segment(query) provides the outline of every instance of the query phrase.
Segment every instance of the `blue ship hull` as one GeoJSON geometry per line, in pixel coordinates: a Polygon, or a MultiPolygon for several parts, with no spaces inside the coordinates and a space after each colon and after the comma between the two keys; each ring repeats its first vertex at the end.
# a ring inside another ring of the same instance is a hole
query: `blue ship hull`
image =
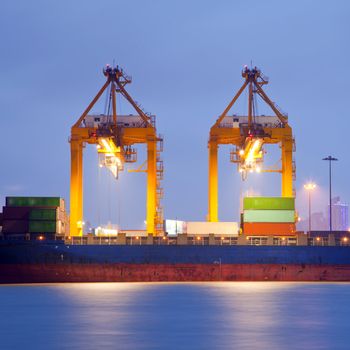
{"type": "Polygon", "coordinates": [[[289,280],[312,281],[316,280],[335,281],[350,281],[350,247],[330,246],[215,246],[205,245],[201,246],[159,245],[70,245],[54,241],[49,242],[25,241],[1,241],[0,246],[0,283],[63,282],[132,281],[180,281],[221,280],[289,280]]]}

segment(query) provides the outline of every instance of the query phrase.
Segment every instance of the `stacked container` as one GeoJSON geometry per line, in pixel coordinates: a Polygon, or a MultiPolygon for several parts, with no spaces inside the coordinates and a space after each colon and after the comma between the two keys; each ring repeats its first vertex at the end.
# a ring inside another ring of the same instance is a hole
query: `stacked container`
{"type": "Polygon", "coordinates": [[[270,235],[274,236],[285,235],[295,235],[295,197],[245,197],[243,201],[243,231],[245,235],[270,235]]]}
{"type": "Polygon", "coordinates": [[[29,233],[33,236],[40,235],[52,236],[57,235],[63,235],[67,232],[68,219],[66,214],[64,200],[58,197],[6,197],[6,205],[3,209],[3,227],[2,232],[6,235],[25,234],[29,233]]]}

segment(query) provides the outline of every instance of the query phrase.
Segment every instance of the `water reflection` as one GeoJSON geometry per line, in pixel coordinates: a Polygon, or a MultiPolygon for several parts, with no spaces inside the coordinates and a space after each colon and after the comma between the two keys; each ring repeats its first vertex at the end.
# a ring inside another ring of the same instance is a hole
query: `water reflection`
{"type": "Polygon", "coordinates": [[[239,283],[134,283],[116,284],[112,283],[9,286],[0,287],[0,329],[1,349],[205,349],[349,349],[350,284],[284,283],[257,282],[239,283]]]}

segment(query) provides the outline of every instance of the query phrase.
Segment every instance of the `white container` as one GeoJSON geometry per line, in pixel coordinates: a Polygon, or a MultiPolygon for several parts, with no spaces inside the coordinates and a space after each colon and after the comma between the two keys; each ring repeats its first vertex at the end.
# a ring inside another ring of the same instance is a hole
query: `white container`
{"type": "Polygon", "coordinates": [[[239,226],[237,222],[187,222],[187,234],[208,234],[223,235],[227,235],[238,236],[239,226]]]}

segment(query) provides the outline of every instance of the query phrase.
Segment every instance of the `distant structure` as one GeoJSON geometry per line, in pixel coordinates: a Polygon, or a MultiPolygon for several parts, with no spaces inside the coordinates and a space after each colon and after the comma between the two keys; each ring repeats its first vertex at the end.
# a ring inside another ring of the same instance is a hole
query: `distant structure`
{"type": "MultiPolygon", "coordinates": [[[[326,231],[329,229],[328,220],[324,213],[322,212],[316,212],[311,214],[312,230],[315,231],[326,231]]],[[[308,217],[299,222],[297,225],[297,229],[301,231],[308,231],[308,225],[309,221],[308,217]]]]}
{"type": "MultiPolygon", "coordinates": [[[[335,231],[347,231],[349,228],[349,205],[342,202],[339,196],[332,198],[332,229],[335,231]]],[[[321,212],[316,212],[311,214],[312,230],[315,231],[329,231],[329,204],[325,210],[325,213],[321,212]]],[[[308,216],[297,224],[297,229],[301,231],[308,231],[308,216]]]]}
{"type": "Polygon", "coordinates": [[[322,231],[323,230],[327,230],[328,228],[328,222],[323,212],[315,212],[317,213],[312,213],[311,218],[313,226],[314,229],[322,231]]]}
{"type": "MultiPolygon", "coordinates": [[[[332,222],[333,230],[338,231],[344,231],[348,230],[349,226],[349,205],[341,202],[339,195],[338,197],[336,197],[332,198],[332,222]]],[[[327,216],[327,220],[329,223],[329,214],[327,216]]],[[[329,206],[327,208],[327,213],[329,213],[329,206]]]]}

